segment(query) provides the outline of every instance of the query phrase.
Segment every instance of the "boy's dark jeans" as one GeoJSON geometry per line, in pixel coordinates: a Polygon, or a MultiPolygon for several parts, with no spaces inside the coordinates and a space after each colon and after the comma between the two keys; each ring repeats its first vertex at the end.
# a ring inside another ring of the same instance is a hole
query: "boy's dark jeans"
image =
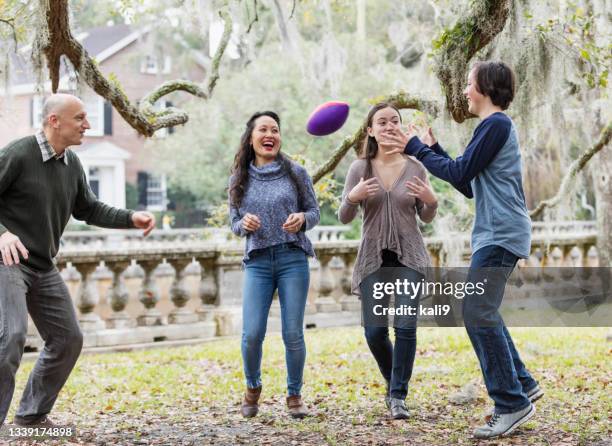
{"type": "Polygon", "coordinates": [[[495,411],[501,414],[516,412],[530,405],[526,393],[537,385],[521,360],[510,335],[499,312],[504,294],[505,285],[519,258],[501,246],[491,245],[477,250],[472,256],[468,281],[478,282],[486,274],[484,268],[493,271],[497,278],[501,274],[502,279],[489,281],[483,296],[468,296],[464,299],[463,312],[466,329],[479,361],[488,393],[495,403],[495,411]]]}

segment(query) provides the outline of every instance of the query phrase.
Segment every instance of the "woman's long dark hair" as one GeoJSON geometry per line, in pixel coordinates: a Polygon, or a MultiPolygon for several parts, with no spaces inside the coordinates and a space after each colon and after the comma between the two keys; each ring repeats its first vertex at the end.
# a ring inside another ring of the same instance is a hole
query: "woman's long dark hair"
{"type": "MultiPolygon", "coordinates": [[[[230,185],[230,200],[233,206],[239,208],[248,186],[249,176],[248,172],[249,166],[255,159],[255,152],[251,142],[251,136],[255,126],[255,121],[260,117],[267,116],[273,119],[277,123],[280,132],[281,125],[279,115],[272,111],[264,111],[253,114],[247,122],[246,127],[241,137],[239,148],[235,156],[233,166],[231,172],[233,179],[230,185]]],[[[292,162],[279,151],[276,160],[280,163],[283,170],[288,173],[298,192],[298,208],[301,209],[302,197],[302,186],[296,175],[295,171],[291,166],[292,162]]]]}
{"type": "MultiPolygon", "coordinates": [[[[367,161],[366,170],[364,179],[371,178],[373,173],[371,161],[376,155],[378,151],[378,144],[375,138],[366,134],[363,144],[363,158],[367,161]]],[[[400,112],[398,108],[390,103],[386,102],[380,102],[372,107],[367,116],[367,127],[371,128],[373,125],[373,116],[379,111],[388,107],[394,109],[398,114],[401,123],[402,120],[400,112]]]]}

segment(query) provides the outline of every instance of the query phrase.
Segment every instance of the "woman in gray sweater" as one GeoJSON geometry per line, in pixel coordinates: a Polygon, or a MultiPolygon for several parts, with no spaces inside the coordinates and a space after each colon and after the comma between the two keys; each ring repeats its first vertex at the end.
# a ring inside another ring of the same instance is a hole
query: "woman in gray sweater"
{"type": "Polygon", "coordinates": [[[313,246],[304,233],[319,222],[320,214],[311,179],[304,168],[291,161],[280,153],[281,142],[280,119],[275,112],[266,111],[252,115],[248,121],[235,158],[229,185],[229,205],[232,231],[237,235],[247,237],[243,262],[245,269],[243,296],[243,330],[241,347],[247,388],[240,411],[245,418],[257,415],[259,398],[262,389],[261,374],[262,345],[265,336],[268,316],[274,292],[278,289],[281,311],[282,335],[286,351],[288,397],[286,402],[291,417],[302,418],[308,414],[300,395],[306,350],[303,335],[303,320],[309,284],[309,268],[307,256],[314,256],[313,246]]]}
{"type": "MultiPolygon", "coordinates": [[[[416,349],[416,318],[396,318],[394,322],[395,346],[390,341],[386,317],[380,318],[372,317],[372,277],[383,277],[383,268],[408,280],[418,282],[424,277],[425,268],[431,263],[417,222],[416,215],[424,222],[431,222],[436,214],[437,200],[428,183],[426,171],[420,162],[411,157],[399,153],[387,154],[394,146],[388,144],[389,138],[401,124],[401,115],[395,107],[387,103],[380,103],[373,107],[367,116],[367,138],[364,157],[353,162],[348,171],[338,215],[341,222],[345,224],[353,220],[361,208],[363,215],[362,237],[353,273],[352,288],[354,293],[361,296],[366,340],[383,376],[387,382],[388,391],[385,401],[394,419],[403,419],[409,417],[404,401],[407,395],[416,349]]],[[[406,302],[414,308],[418,304],[418,296],[406,302]]],[[[399,299],[396,295],[396,307],[399,299]]]]}

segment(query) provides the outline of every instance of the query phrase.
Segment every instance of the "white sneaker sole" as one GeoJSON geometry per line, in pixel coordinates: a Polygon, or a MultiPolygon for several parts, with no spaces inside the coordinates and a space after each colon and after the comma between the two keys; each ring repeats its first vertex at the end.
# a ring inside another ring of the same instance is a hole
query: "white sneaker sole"
{"type": "Polygon", "coordinates": [[[507,430],[498,436],[503,437],[510,435],[513,431],[526,422],[534,416],[536,411],[535,407],[536,406],[532,404],[531,406],[531,410],[518,420],[507,430]]]}

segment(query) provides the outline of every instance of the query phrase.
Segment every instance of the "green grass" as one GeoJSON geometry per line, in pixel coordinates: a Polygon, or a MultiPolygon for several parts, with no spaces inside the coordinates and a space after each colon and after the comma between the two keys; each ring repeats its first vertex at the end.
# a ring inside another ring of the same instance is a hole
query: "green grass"
{"type": "MultiPolygon", "coordinates": [[[[284,403],[286,374],[283,345],[279,335],[269,334],[264,346],[262,407],[257,418],[245,421],[238,413],[243,386],[239,338],[215,341],[188,347],[157,349],[127,353],[83,355],[62,392],[53,412],[55,422],[74,423],[80,430],[79,442],[132,443],[144,435],[151,444],[177,444],[174,435],[194,439],[192,444],[283,444],[370,444],[422,444],[426,445],[475,444],[470,434],[491,404],[482,385],[478,400],[468,405],[452,405],[447,398],[470,381],[482,382],[476,358],[462,328],[419,328],[418,351],[407,403],[411,409],[412,419],[402,422],[389,420],[383,402],[384,382],[366,345],[361,328],[306,331],[307,354],[303,396],[316,415],[303,421],[292,421],[285,416],[284,403]]],[[[538,402],[536,417],[507,439],[499,440],[493,444],[564,444],[589,445],[611,439],[611,343],[606,342],[606,328],[510,329],[526,364],[545,391],[545,397],[538,402]]],[[[17,387],[9,421],[33,363],[25,361],[19,371],[17,387]]]]}

